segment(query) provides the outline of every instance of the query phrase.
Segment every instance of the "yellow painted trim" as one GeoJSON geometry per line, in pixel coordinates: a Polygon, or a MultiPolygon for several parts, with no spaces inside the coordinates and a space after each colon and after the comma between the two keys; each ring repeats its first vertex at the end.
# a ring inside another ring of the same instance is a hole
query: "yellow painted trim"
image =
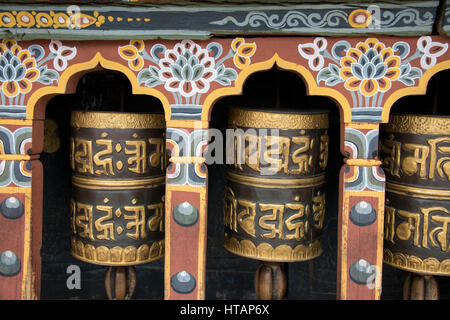
{"type": "Polygon", "coordinates": [[[354,158],[356,159],[351,158],[353,159],[344,159],[345,164],[351,166],[379,166],[383,163],[379,160],[371,159],[362,159],[354,158]]]}
{"type": "MultiPolygon", "coordinates": [[[[349,211],[349,194],[345,190],[342,185],[340,188],[340,197],[342,197],[342,206],[341,235],[340,243],[341,247],[340,257],[341,266],[340,264],[340,300],[347,300],[347,280],[348,276],[347,259],[347,247],[348,233],[349,211]]],[[[345,174],[342,172],[343,176],[345,174]]],[[[345,180],[343,184],[345,184],[345,180]]]]}
{"type": "Polygon", "coordinates": [[[410,95],[421,95],[426,94],[428,83],[432,76],[439,72],[450,68],[450,60],[446,60],[437,64],[425,71],[419,81],[418,85],[416,86],[404,88],[397,90],[390,95],[386,100],[384,104],[381,117],[382,119],[382,123],[386,123],[389,122],[389,115],[392,107],[395,102],[399,99],[405,96],[410,95]]]}
{"type": "Polygon", "coordinates": [[[201,116],[201,120],[205,121],[209,121],[210,110],[217,99],[231,95],[238,95],[242,93],[243,86],[246,80],[251,74],[256,72],[271,69],[276,64],[280,69],[298,72],[297,73],[304,79],[306,86],[307,95],[318,95],[330,97],[335,100],[342,111],[343,119],[340,121],[347,122],[351,122],[351,110],[350,105],[346,97],[341,93],[338,90],[326,87],[319,87],[309,69],[297,63],[287,61],[279,57],[279,56],[276,52],[271,59],[253,64],[250,65],[241,71],[236,79],[234,87],[228,87],[217,89],[211,92],[204,101],[201,116]]]}
{"type": "Polygon", "coordinates": [[[26,126],[31,126],[33,121],[32,120],[22,119],[17,119],[4,118],[0,119],[0,125],[9,125],[26,126]]]}
{"type": "Polygon", "coordinates": [[[361,129],[365,130],[364,129],[368,130],[379,129],[379,123],[366,123],[356,122],[352,122],[350,123],[346,123],[345,126],[346,124],[345,128],[361,129]]]}
{"type": "Polygon", "coordinates": [[[197,300],[205,300],[205,284],[206,270],[203,268],[206,268],[205,257],[206,259],[206,245],[207,237],[206,239],[207,227],[206,223],[207,215],[207,187],[202,187],[197,189],[200,195],[199,221],[198,247],[198,266],[197,275],[198,273],[197,282],[198,287],[197,294],[197,300]]]}
{"type": "Polygon", "coordinates": [[[209,121],[193,120],[167,120],[166,123],[166,127],[183,128],[205,129],[209,128],[209,121]]]}
{"type": "Polygon", "coordinates": [[[64,94],[66,91],[67,85],[70,79],[74,74],[93,69],[99,65],[106,69],[122,72],[127,77],[131,84],[133,94],[141,94],[154,96],[160,100],[164,108],[166,120],[170,118],[171,114],[169,101],[163,93],[155,89],[146,87],[141,87],[138,82],[135,73],[127,67],[117,62],[105,59],[98,51],[93,58],[86,62],[78,63],[68,67],[61,75],[57,86],[45,86],[35,91],[27,101],[26,119],[34,119],[34,110],[37,102],[44,96],[54,94],[64,94]]]}
{"type": "MultiPolygon", "coordinates": [[[[22,300],[32,300],[32,290],[29,290],[33,287],[32,283],[32,276],[28,273],[32,272],[31,268],[31,260],[32,256],[31,249],[31,241],[32,235],[31,224],[32,226],[31,217],[31,210],[32,212],[31,203],[31,192],[27,192],[25,195],[25,212],[24,216],[25,220],[24,231],[24,239],[23,262],[23,267],[22,289],[21,296],[22,300]]],[[[29,190],[31,191],[31,187],[29,190]]]]}
{"type": "Polygon", "coordinates": [[[187,157],[178,156],[174,156],[169,159],[169,161],[173,163],[192,164],[201,164],[205,162],[206,161],[204,157],[191,157],[187,156],[187,157]]]}
{"type": "Polygon", "coordinates": [[[384,192],[382,193],[380,192],[378,199],[378,204],[377,217],[378,221],[377,232],[377,256],[376,260],[377,272],[379,271],[375,279],[375,300],[380,300],[381,293],[382,289],[382,273],[384,250],[384,245],[383,247],[384,239],[384,217],[385,199],[384,192]]]}
{"type": "Polygon", "coordinates": [[[0,187],[0,194],[8,194],[23,193],[23,194],[31,196],[31,185],[30,187],[26,187],[15,186],[11,187],[0,187]]]}
{"type": "Polygon", "coordinates": [[[0,154],[0,161],[27,161],[31,160],[31,156],[30,155],[20,154],[0,154]]]}
{"type": "Polygon", "coordinates": [[[164,250],[165,254],[164,263],[164,300],[170,300],[171,296],[170,295],[171,291],[170,276],[170,233],[170,229],[172,202],[172,191],[166,183],[165,202],[165,246],[164,250]]]}

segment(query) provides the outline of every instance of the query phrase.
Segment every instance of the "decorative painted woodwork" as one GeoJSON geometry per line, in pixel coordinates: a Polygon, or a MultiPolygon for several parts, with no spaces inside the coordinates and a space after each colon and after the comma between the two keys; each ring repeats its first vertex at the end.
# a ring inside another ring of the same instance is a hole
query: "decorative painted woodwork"
{"type": "Polygon", "coordinates": [[[258,7],[199,5],[174,7],[160,1],[161,6],[131,4],[124,6],[80,5],[80,13],[52,3],[36,6],[15,1],[0,8],[0,129],[0,299],[39,299],[40,273],[40,246],[42,215],[42,167],[38,159],[44,146],[43,135],[46,103],[55,95],[74,92],[81,76],[90,71],[104,68],[122,72],[130,81],[133,93],[151,95],[159,98],[164,108],[166,124],[166,147],[170,157],[166,178],[165,203],[165,299],[204,299],[208,176],[204,156],[208,143],[208,128],[212,108],[217,100],[227,95],[239,95],[247,78],[254,73],[276,67],[297,73],[305,82],[308,95],[326,96],[337,102],[341,117],[341,151],[346,161],[340,173],[337,293],[339,299],[378,299],[380,295],[383,247],[385,179],[377,149],[380,122],[388,122],[392,105],[401,97],[425,93],[429,79],[439,72],[450,68],[448,0],[441,15],[436,13],[437,1],[380,4],[379,9],[358,3],[305,6],[292,3],[284,7],[265,1],[258,7]],[[434,24],[441,35],[429,36],[434,24]]]}
{"type": "Polygon", "coordinates": [[[5,35],[30,39],[69,39],[74,40],[86,37],[103,40],[122,39],[206,39],[216,36],[235,34],[237,30],[242,35],[249,36],[257,34],[269,35],[273,34],[302,35],[307,34],[336,35],[384,34],[389,35],[418,35],[429,34],[437,17],[436,11],[439,1],[406,1],[394,3],[354,1],[350,3],[312,5],[301,1],[285,6],[274,1],[269,5],[258,5],[242,2],[238,5],[219,6],[210,3],[177,2],[177,6],[127,6],[95,5],[37,5],[8,5],[4,4],[0,6],[0,28],[5,29],[5,35]]]}

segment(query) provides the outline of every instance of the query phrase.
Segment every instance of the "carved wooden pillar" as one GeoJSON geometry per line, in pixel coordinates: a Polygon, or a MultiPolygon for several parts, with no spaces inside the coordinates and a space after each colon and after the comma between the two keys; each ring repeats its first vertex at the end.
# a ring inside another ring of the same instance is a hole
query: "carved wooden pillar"
{"type": "Polygon", "coordinates": [[[41,264],[40,256],[42,213],[42,165],[36,154],[40,150],[32,149],[31,141],[33,123],[38,129],[39,125],[29,120],[7,119],[2,118],[0,122],[0,138],[1,142],[0,163],[1,168],[0,175],[0,233],[0,300],[7,299],[35,299],[39,297],[40,277],[35,276],[40,274],[41,264]]]}
{"type": "Polygon", "coordinates": [[[377,158],[378,136],[378,124],[358,123],[345,123],[343,128],[345,140],[343,152],[347,157],[340,173],[338,243],[338,280],[337,295],[339,299],[379,299],[381,291],[381,275],[383,259],[383,234],[384,192],[385,178],[380,166],[381,162],[377,158]]]}
{"type": "Polygon", "coordinates": [[[207,169],[203,155],[207,145],[207,126],[200,121],[190,122],[191,126],[186,126],[190,121],[169,121],[167,125],[166,142],[166,149],[169,157],[169,164],[167,169],[166,182],[165,249],[165,299],[177,300],[184,300],[189,299],[200,300],[205,298],[206,254],[207,204],[207,169]]]}

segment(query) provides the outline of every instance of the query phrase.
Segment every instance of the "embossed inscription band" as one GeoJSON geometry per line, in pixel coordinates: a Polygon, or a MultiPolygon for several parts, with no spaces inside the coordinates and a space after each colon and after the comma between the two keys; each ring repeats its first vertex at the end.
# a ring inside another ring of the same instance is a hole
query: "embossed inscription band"
{"type": "Polygon", "coordinates": [[[386,184],[386,191],[400,194],[410,196],[408,197],[413,197],[429,199],[450,199],[450,190],[436,189],[421,188],[412,186],[407,186],[390,182],[386,184]]]}
{"type": "Polygon", "coordinates": [[[246,175],[242,175],[238,174],[228,171],[228,179],[235,182],[246,185],[261,188],[277,188],[281,189],[300,188],[307,188],[319,185],[325,183],[325,174],[313,177],[308,177],[291,179],[277,178],[268,178],[254,177],[246,175]]]}
{"type": "Polygon", "coordinates": [[[159,129],[165,128],[164,114],[151,114],[129,113],[99,112],[92,112],[72,111],[71,122],[71,127],[78,128],[86,128],[103,129],[107,128],[124,129],[148,129],[152,128],[159,129]]]}
{"type": "Polygon", "coordinates": [[[390,120],[388,124],[383,125],[384,129],[383,130],[387,132],[402,133],[420,134],[441,135],[448,135],[450,131],[450,124],[449,117],[433,117],[429,116],[409,115],[391,115],[390,120]]]}
{"type": "Polygon", "coordinates": [[[125,188],[129,189],[152,188],[159,185],[163,184],[165,180],[164,176],[143,179],[139,179],[125,180],[124,179],[118,180],[112,180],[90,178],[86,178],[78,176],[72,176],[72,181],[73,185],[84,188],[91,189],[121,189],[125,188]]]}
{"type": "Polygon", "coordinates": [[[283,113],[276,113],[234,108],[231,109],[228,122],[230,127],[243,127],[260,128],[283,129],[324,129],[328,128],[328,114],[324,113],[310,114],[289,112],[283,113]]]}

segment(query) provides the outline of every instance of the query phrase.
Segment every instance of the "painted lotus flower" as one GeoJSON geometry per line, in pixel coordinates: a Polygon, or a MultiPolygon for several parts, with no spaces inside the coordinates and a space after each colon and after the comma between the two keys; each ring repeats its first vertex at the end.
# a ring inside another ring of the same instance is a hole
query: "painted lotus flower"
{"type": "Polygon", "coordinates": [[[210,87],[210,82],[214,81],[217,75],[214,58],[210,57],[208,51],[202,48],[197,44],[190,40],[185,40],[180,43],[176,44],[173,49],[169,49],[164,52],[164,57],[159,60],[159,77],[164,83],[165,89],[171,92],[178,92],[183,96],[190,97],[198,93],[204,93],[208,91],[210,87]]]}
{"type": "Polygon", "coordinates": [[[33,81],[37,80],[40,74],[38,69],[36,67],[37,65],[35,57],[34,58],[28,49],[22,49],[14,40],[6,39],[0,44],[0,78],[1,88],[4,94],[9,97],[14,97],[22,93],[28,93],[31,89],[33,81]]]}
{"type": "Polygon", "coordinates": [[[390,89],[391,83],[399,78],[401,73],[400,68],[401,60],[399,56],[394,55],[392,48],[386,48],[384,44],[373,38],[370,38],[363,42],[358,43],[355,48],[350,48],[345,55],[340,61],[341,66],[340,73],[340,77],[345,81],[344,85],[346,89],[353,91],[359,90],[365,96],[372,96],[378,92],[384,92],[390,89]]]}
{"type": "MultiPolygon", "coordinates": [[[[321,38],[316,38],[314,43],[302,45],[302,49],[311,47],[311,54],[307,57],[310,63],[315,59],[320,62],[322,61],[315,56],[325,57],[333,61],[327,67],[320,69],[317,75],[317,83],[324,81],[326,86],[334,86],[340,83],[344,83],[344,87],[352,93],[356,92],[368,98],[377,97],[378,101],[373,101],[372,105],[379,105],[382,95],[392,87],[392,82],[397,81],[407,86],[415,86],[415,79],[419,79],[422,75],[422,70],[417,67],[413,67],[410,62],[415,59],[420,58],[421,67],[425,69],[435,65],[438,57],[446,52],[448,45],[434,42],[428,37],[422,37],[418,40],[416,52],[410,55],[410,46],[407,42],[401,41],[395,42],[390,48],[375,38],[370,38],[358,43],[353,47],[348,41],[342,40],[335,43],[329,52],[326,47],[322,46],[322,50],[318,52],[318,47],[315,43],[317,39],[321,40],[321,38]]],[[[360,105],[362,100],[356,101],[353,95],[354,105],[360,105]]],[[[363,102],[367,105],[368,99],[363,102]]]]}

